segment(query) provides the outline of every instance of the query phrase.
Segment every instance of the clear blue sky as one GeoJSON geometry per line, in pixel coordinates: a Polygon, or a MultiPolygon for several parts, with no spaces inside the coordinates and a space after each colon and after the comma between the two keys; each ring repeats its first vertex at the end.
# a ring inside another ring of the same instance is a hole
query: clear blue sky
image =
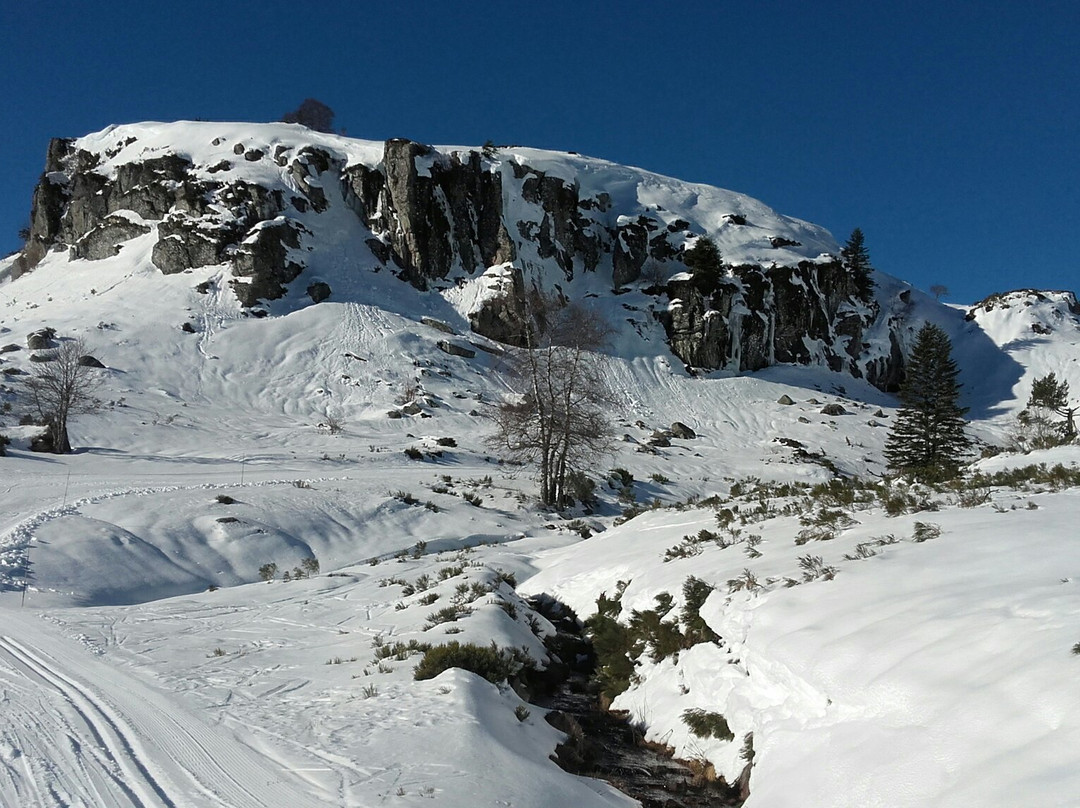
{"type": "Polygon", "coordinates": [[[426,142],[477,145],[488,141],[576,151],[750,194],[783,213],[825,225],[842,241],[855,226],[863,228],[874,265],[925,289],[938,282],[949,287],[952,302],[971,302],[994,291],[1025,286],[1075,289],[1080,208],[1080,3],[1070,2],[715,2],[434,3],[296,2],[20,2],[0,3],[0,75],[9,100],[0,139],[6,165],[0,173],[0,254],[15,250],[50,136],[79,136],[117,122],[184,119],[272,121],[310,95],[330,105],[349,135],[366,138],[406,137],[426,142]]]}

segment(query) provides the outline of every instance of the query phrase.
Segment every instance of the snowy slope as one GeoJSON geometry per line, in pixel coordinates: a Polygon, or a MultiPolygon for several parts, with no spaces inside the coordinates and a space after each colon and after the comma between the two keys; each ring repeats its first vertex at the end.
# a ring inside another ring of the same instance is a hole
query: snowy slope
{"type": "MultiPolygon", "coordinates": [[[[689,375],[671,356],[641,290],[596,299],[606,317],[629,325],[601,361],[619,405],[612,414],[620,441],[595,467],[602,501],[595,514],[576,512],[595,532],[584,541],[564,517],[535,509],[531,470],[500,465],[485,442],[489,409],[510,387],[497,353],[477,349],[474,359],[447,356],[436,344],[447,335],[420,322],[432,316],[458,327],[456,342],[498,347],[466,331],[465,317],[491,276],[424,294],[343,249],[359,222],[332,208],[315,222],[322,245],[306,270],[349,292],[313,307],[292,291],[263,319],[247,318],[225,287],[224,265],[164,277],[149,262],[154,233],[133,239],[114,257],[91,262],[52,252],[30,273],[9,283],[0,264],[0,343],[21,346],[1,356],[0,370],[30,368],[25,335],[44,326],[84,339],[103,362],[101,409],[72,423],[76,454],[59,458],[27,452],[18,375],[5,375],[0,430],[15,442],[0,464],[0,692],[0,805],[268,805],[479,804],[611,806],[632,804],[605,784],[568,775],[547,758],[561,738],[535,706],[519,721],[520,697],[458,670],[423,683],[411,679],[417,654],[376,659],[380,642],[491,641],[545,658],[522,601],[497,575],[513,572],[522,593],[550,592],[588,616],[600,595],[625,580],[624,609],[651,608],[658,593],[678,594],[690,574],[717,586],[701,613],[722,640],[640,668],[640,681],[616,701],[681,756],[707,759],[731,781],[743,770],[742,741],[754,734],[749,806],[1076,805],[1080,708],[1072,683],[1080,557],[1070,529],[1079,506],[1075,492],[996,490],[971,510],[942,494],[940,511],[889,517],[878,507],[864,510],[832,541],[797,546],[798,516],[774,516],[744,529],[762,537],[754,559],[742,544],[664,563],[664,551],[717,521],[712,508],[654,509],[616,527],[619,494],[603,477],[614,466],[631,471],[636,501],[668,505],[715,496],[726,502],[736,479],[819,483],[840,472],[867,478],[884,472],[881,450],[897,401],[862,381],[818,367],[777,366],[756,374],[689,375]],[[732,743],[694,737],[680,717],[688,707],[722,712],[736,737],[732,743]],[[699,434],[653,453],[641,450],[653,431],[678,419],[699,434]],[[838,569],[834,578],[785,587],[809,552],[838,569]],[[290,570],[313,556],[322,572],[307,580],[259,582],[262,564],[290,570]],[[430,615],[453,602],[465,586],[471,611],[452,623],[430,625],[430,615]],[[858,544],[891,534],[899,538],[868,559],[846,560],[858,544]],[[749,570],[764,583],[761,590],[729,592],[727,583],[749,570]],[[915,521],[940,525],[939,539],[912,542],[915,521]],[[422,412],[391,418],[408,392],[422,412]],[[822,415],[826,403],[841,403],[848,415],[822,415]]],[[[1080,389],[1071,296],[1015,294],[966,316],[881,275],[877,297],[912,338],[922,320],[938,322],[951,334],[976,437],[1002,445],[1035,377],[1053,371],[1080,389]]],[[[819,228],[773,214],[754,200],[572,155],[504,148],[498,157],[564,173],[723,235],[722,214],[734,211],[803,242],[804,258],[836,246],[819,228]]],[[[136,154],[179,153],[206,167],[240,140],[263,149],[301,137],[352,162],[375,164],[383,147],[291,127],[202,124],[121,126],[81,142],[102,149],[137,133],[136,154]]],[[[1041,461],[1076,463],[1074,448],[981,461],[986,470],[1041,461]]],[[[760,261],[752,238],[720,245],[725,256],[760,261]]]]}

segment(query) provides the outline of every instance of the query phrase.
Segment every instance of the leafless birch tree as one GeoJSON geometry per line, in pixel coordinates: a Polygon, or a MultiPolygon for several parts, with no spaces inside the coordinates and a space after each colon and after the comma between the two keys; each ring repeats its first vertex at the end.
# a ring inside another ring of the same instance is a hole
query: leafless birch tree
{"type": "Polygon", "coordinates": [[[562,505],[568,500],[567,481],[571,472],[589,469],[609,448],[613,437],[608,417],[613,400],[605,381],[596,351],[604,346],[610,336],[610,327],[594,312],[575,303],[564,304],[553,296],[539,298],[533,307],[529,347],[511,350],[510,369],[519,386],[518,394],[500,405],[495,415],[496,427],[493,443],[510,459],[539,464],[540,500],[547,505],[562,505]]]}
{"type": "Polygon", "coordinates": [[[27,384],[32,405],[48,430],[47,434],[50,450],[56,454],[70,453],[72,449],[68,434],[68,421],[71,416],[92,410],[95,402],[94,393],[99,383],[98,369],[82,363],[88,351],[85,342],[81,339],[63,340],[58,347],[50,350],[45,356],[49,360],[36,363],[27,384]]]}

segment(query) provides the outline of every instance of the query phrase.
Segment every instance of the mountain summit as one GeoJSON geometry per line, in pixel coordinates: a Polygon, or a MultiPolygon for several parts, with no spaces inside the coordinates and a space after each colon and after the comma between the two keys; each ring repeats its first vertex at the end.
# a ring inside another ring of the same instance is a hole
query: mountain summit
{"type": "Polygon", "coordinates": [[[299,125],[180,122],[115,126],[75,140],[55,139],[50,144],[44,173],[34,193],[29,240],[11,267],[12,278],[32,270],[50,253],[66,254],[68,261],[98,261],[149,246],[141,260],[169,276],[200,267],[224,266],[229,289],[239,305],[257,316],[328,300],[352,300],[371,273],[390,272],[416,289],[440,295],[453,307],[456,325],[501,342],[521,344],[528,325],[531,294],[556,291],[571,297],[611,299],[628,291],[639,292],[613,308],[631,311],[630,324],[641,333],[659,324],[672,353],[691,368],[746,371],[783,363],[823,365],[850,373],[884,389],[894,389],[902,373],[902,336],[897,329],[898,284],[882,275],[878,297],[860,290],[834,239],[822,228],[777,213],[749,196],[573,154],[514,147],[432,147],[400,138],[380,143],[318,133],[299,125]],[[723,262],[722,276],[706,287],[687,270],[687,253],[705,236],[716,244],[723,262]]]}

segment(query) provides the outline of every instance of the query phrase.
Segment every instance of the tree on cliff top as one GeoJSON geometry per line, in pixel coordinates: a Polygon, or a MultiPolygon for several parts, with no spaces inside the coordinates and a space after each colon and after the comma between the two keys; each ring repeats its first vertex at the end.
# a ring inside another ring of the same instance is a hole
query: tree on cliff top
{"type": "Polygon", "coordinates": [[[841,250],[841,257],[844,267],[851,273],[859,298],[867,302],[871,300],[874,283],[871,276],[873,269],[863,233],[857,226],[852,232],[847,242],[841,250]]]}
{"type": "Polygon", "coordinates": [[[721,254],[715,242],[709,236],[702,236],[696,240],[693,247],[685,252],[683,260],[693,275],[693,282],[696,288],[706,297],[712,294],[718,286],[724,272],[721,254]]]}
{"type": "Polygon", "coordinates": [[[296,110],[286,113],[282,118],[282,122],[289,123],[297,123],[307,127],[317,132],[332,133],[333,129],[334,112],[331,108],[317,99],[306,98],[296,110]]]}

